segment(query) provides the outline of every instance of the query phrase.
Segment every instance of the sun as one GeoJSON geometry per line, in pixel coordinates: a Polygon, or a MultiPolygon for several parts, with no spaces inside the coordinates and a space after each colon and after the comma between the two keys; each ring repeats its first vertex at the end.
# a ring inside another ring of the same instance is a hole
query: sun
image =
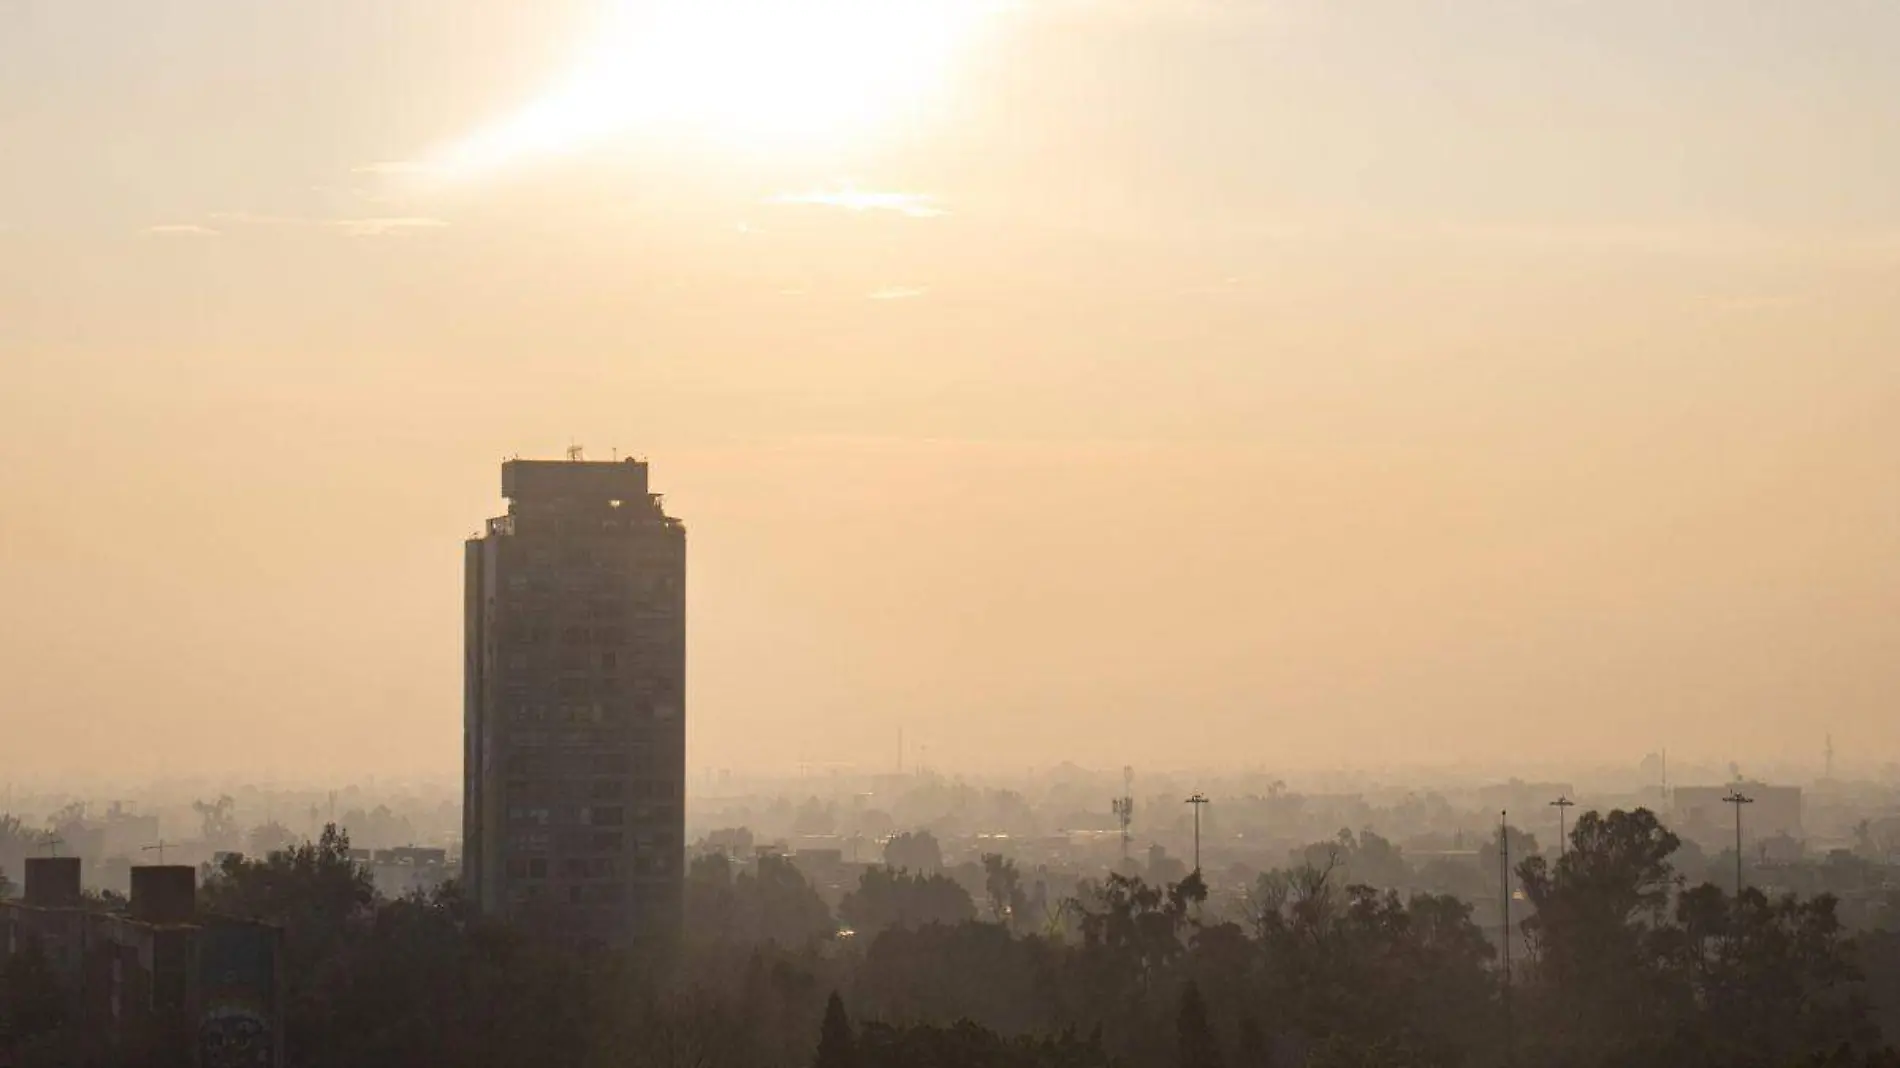
{"type": "Polygon", "coordinates": [[[569,76],[546,94],[445,150],[435,165],[449,174],[477,174],[530,157],[569,152],[637,133],[682,132],[758,150],[850,143],[890,125],[915,119],[941,99],[954,60],[990,6],[982,0],[621,0],[569,76]]]}

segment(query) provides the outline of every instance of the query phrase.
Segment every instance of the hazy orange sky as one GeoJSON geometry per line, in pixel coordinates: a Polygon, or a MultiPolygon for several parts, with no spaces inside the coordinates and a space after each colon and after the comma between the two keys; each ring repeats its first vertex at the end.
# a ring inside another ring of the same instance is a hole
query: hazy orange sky
{"type": "Polygon", "coordinates": [[[460,757],[460,540],[496,511],[502,457],[639,452],[690,531],[690,763],[697,768],[892,763],[898,724],[941,765],[1267,763],[1638,758],[1651,747],[1724,760],[1812,755],[1830,729],[1846,765],[1893,759],[1900,736],[1900,4],[1128,1],[704,3],[683,23],[652,3],[355,0],[303,3],[16,0],[0,6],[0,669],[1,773],[452,774],[460,757]]]}

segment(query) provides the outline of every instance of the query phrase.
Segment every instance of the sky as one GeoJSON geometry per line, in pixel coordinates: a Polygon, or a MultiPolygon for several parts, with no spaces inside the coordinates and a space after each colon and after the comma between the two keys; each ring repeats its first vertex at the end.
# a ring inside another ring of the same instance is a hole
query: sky
{"type": "Polygon", "coordinates": [[[461,540],[500,510],[498,462],[506,456],[641,455],[689,532],[689,762],[693,768],[892,767],[899,733],[935,766],[1011,770],[1056,762],[1302,767],[1374,762],[1636,761],[1653,749],[1743,765],[1819,752],[1831,731],[1844,766],[1874,767],[1900,754],[1900,74],[1893,3],[1144,0],[704,0],[333,0],[311,3],[0,0],[0,775],[454,775],[460,756],[461,540]]]}

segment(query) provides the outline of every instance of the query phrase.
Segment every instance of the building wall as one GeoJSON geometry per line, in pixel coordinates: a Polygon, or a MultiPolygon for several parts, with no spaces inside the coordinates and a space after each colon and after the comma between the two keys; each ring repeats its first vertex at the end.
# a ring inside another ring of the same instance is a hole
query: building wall
{"type": "Polygon", "coordinates": [[[517,461],[504,465],[504,489],[512,494],[508,516],[493,521],[469,549],[467,794],[471,804],[463,851],[470,884],[483,911],[532,918],[580,940],[618,945],[677,934],[684,848],[685,531],[646,490],[646,465],[517,461]]]}
{"type": "Polygon", "coordinates": [[[168,1063],[209,1068],[266,1068],[283,1063],[283,1034],[281,1026],[282,934],[271,925],[206,917],[195,923],[152,924],[122,914],[83,908],[41,908],[13,902],[0,903],[0,964],[31,942],[39,945],[64,985],[76,994],[81,1025],[105,1035],[111,1043],[137,1045],[153,1038],[155,1024],[168,1020],[184,1024],[167,1039],[168,1063]]]}

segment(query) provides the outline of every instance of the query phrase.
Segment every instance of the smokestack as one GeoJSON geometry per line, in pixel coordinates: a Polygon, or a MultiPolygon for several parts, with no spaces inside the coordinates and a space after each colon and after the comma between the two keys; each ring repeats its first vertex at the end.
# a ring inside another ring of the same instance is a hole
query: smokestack
{"type": "Polygon", "coordinates": [[[130,912],[133,919],[150,924],[179,924],[192,922],[195,917],[196,870],[188,865],[150,865],[132,867],[131,872],[131,889],[130,912]]]}
{"type": "Polygon", "coordinates": [[[77,857],[34,857],[25,859],[24,880],[25,904],[41,907],[69,907],[78,905],[81,899],[81,860],[77,857]]]}

